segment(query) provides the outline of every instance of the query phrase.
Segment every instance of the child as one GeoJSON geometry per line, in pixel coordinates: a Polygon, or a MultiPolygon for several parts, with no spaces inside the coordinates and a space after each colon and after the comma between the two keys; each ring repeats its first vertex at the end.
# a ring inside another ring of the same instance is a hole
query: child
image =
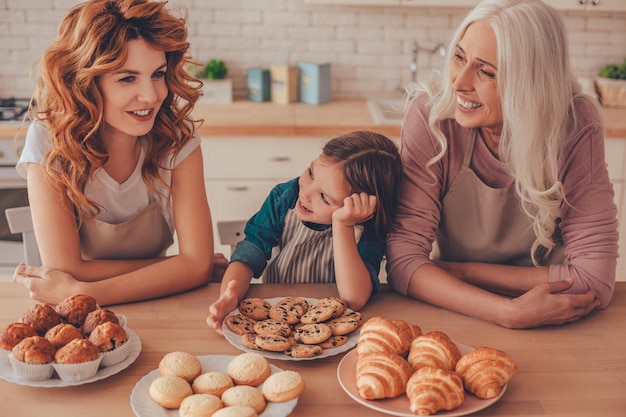
{"type": "Polygon", "coordinates": [[[358,131],[334,138],[325,145],[320,156],[309,165],[300,177],[278,185],[273,189],[258,212],[249,220],[245,228],[246,238],[237,245],[223,278],[219,299],[211,305],[207,323],[218,331],[225,316],[236,308],[247,292],[252,277],[259,278],[263,273],[263,283],[337,283],[339,296],[347,302],[350,308],[357,310],[363,307],[373,292],[377,291],[379,285],[378,274],[384,251],[384,242],[395,212],[402,169],[397,145],[384,136],[370,131],[358,131]],[[268,264],[275,246],[280,248],[279,254],[268,264]]]}

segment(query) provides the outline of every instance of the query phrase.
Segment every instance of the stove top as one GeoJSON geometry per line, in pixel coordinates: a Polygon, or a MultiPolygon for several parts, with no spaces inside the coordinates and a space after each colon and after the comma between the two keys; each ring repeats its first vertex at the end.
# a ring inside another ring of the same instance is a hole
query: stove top
{"type": "Polygon", "coordinates": [[[16,121],[21,120],[25,112],[28,110],[30,99],[26,98],[0,98],[0,121],[16,121]]]}

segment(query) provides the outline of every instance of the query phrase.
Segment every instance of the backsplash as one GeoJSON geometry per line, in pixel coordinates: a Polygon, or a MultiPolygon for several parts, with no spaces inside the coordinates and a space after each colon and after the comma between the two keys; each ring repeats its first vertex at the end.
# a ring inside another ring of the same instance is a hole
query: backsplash
{"type": "MultiPolygon", "coordinates": [[[[246,97],[247,68],[275,65],[297,65],[298,60],[331,64],[331,96],[348,98],[399,95],[399,91],[411,81],[412,46],[415,41],[425,51],[418,52],[417,75],[420,80],[442,64],[438,53],[430,53],[439,43],[445,43],[468,10],[463,8],[384,7],[378,6],[332,6],[310,5],[301,0],[169,0],[170,8],[177,10],[180,5],[188,9],[188,26],[193,58],[203,62],[216,58],[224,60],[229,68],[228,77],[232,79],[235,98],[246,97]]],[[[55,35],[60,21],[68,9],[81,1],[71,0],[0,0],[0,96],[31,96],[33,83],[29,75],[41,53],[55,35]]],[[[562,12],[569,33],[572,63],[576,76],[592,77],[607,63],[622,63],[626,55],[626,13],[608,13],[562,12]]]]}

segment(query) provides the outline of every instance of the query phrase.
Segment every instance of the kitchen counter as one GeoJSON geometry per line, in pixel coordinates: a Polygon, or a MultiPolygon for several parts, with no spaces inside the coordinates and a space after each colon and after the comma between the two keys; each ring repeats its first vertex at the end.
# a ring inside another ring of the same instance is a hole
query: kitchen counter
{"type": "MultiPolygon", "coordinates": [[[[472,416],[624,417],[626,402],[626,283],[617,283],[612,303],[607,309],[595,312],[581,321],[568,325],[526,330],[510,330],[401,296],[384,287],[362,311],[366,319],[378,315],[419,325],[424,332],[439,330],[447,333],[455,343],[473,347],[488,346],[504,350],[516,361],[518,368],[502,398],[494,404],[472,416]]],[[[243,353],[205,325],[209,304],[219,295],[219,284],[210,284],[194,291],[155,300],[109,307],[114,311],[126,315],[129,327],[141,338],[142,351],[134,363],[118,374],[93,383],[61,388],[34,388],[0,380],[0,402],[3,415],[18,417],[33,416],[60,417],[76,416],[89,417],[134,417],[130,403],[131,391],[142,377],[158,367],[158,363],[165,354],[172,351],[186,351],[196,355],[236,355],[243,353]]],[[[296,370],[304,377],[306,386],[291,417],[339,416],[348,417],[378,417],[382,414],[357,403],[346,394],[338,381],[337,368],[344,354],[309,361],[286,361],[271,359],[271,363],[281,368],[296,370]]],[[[251,286],[249,296],[266,298],[293,295],[318,298],[338,294],[334,284],[261,284],[251,286]]],[[[15,320],[34,303],[24,288],[12,283],[0,283],[0,326],[4,327],[15,320]]]]}
{"type": "MultiPolygon", "coordinates": [[[[336,99],[328,103],[316,106],[298,102],[287,105],[282,105],[269,102],[258,103],[246,100],[235,101],[231,105],[198,103],[193,116],[206,120],[200,129],[201,136],[320,136],[329,137],[355,130],[366,129],[373,130],[391,137],[399,137],[401,126],[377,125],[365,99],[336,99]]],[[[626,109],[605,108],[605,137],[626,138],[626,109]]],[[[13,138],[20,125],[15,123],[7,124],[0,123],[0,137],[13,138]]],[[[27,129],[21,128],[17,135],[24,136],[27,129]]]]}

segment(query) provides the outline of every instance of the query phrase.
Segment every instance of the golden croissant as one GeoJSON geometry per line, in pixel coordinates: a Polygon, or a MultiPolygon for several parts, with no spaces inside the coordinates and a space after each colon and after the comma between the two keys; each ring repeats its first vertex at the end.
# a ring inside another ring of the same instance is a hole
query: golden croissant
{"type": "Polygon", "coordinates": [[[371,352],[358,355],[356,366],[356,383],[359,395],[364,399],[369,400],[388,398],[394,398],[404,393],[407,382],[412,373],[412,369],[406,360],[399,355],[389,352],[371,352]]]}
{"type": "Polygon", "coordinates": [[[414,324],[408,324],[405,320],[399,319],[395,319],[391,321],[402,331],[406,333],[411,342],[415,337],[422,335],[422,330],[418,325],[414,324]]]}
{"type": "Polygon", "coordinates": [[[414,370],[429,366],[442,369],[449,371],[454,371],[456,363],[460,359],[461,354],[457,346],[445,333],[438,331],[433,331],[423,335],[419,336],[412,340],[409,351],[408,361],[414,370]]]}
{"type": "Polygon", "coordinates": [[[399,355],[405,355],[408,351],[410,344],[409,335],[403,331],[395,324],[390,320],[379,316],[375,316],[366,321],[362,326],[357,344],[357,353],[362,354],[369,352],[376,352],[385,351],[395,353],[399,355]]]}
{"type": "Polygon", "coordinates": [[[409,379],[406,386],[406,395],[409,400],[411,412],[418,415],[428,415],[433,414],[441,410],[452,410],[460,406],[464,400],[464,393],[463,384],[461,378],[454,372],[432,367],[422,367],[413,373],[409,379]]]}
{"type": "Polygon", "coordinates": [[[480,347],[475,350],[462,356],[456,366],[456,371],[462,378],[465,389],[474,394],[479,398],[486,399],[497,397],[517,369],[516,363],[509,355],[502,351],[496,349],[485,347],[480,347]]]}

